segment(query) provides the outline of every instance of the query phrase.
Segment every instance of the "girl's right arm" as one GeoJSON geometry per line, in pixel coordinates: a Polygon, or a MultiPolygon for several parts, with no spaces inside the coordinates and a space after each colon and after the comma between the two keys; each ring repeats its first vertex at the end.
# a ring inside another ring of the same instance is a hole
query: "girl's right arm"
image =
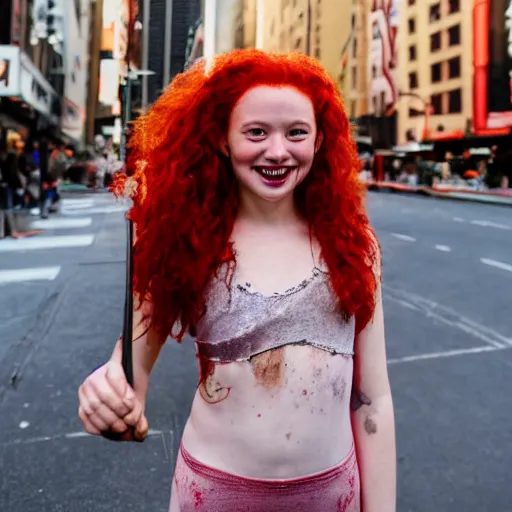
{"type": "MultiPolygon", "coordinates": [[[[150,374],[156,361],[165,340],[152,329],[143,323],[143,313],[136,307],[134,307],[133,318],[133,361],[134,383],[134,390],[137,396],[144,404],[149,384],[150,374]]],[[[122,360],[122,341],[120,338],[116,343],[110,360],[120,364],[122,360]]]]}
{"type": "Polygon", "coordinates": [[[164,341],[156,332],[143,324],[141,311],[134,311],[133,354],[134,388],[129,385],[124,374],[121,362],[121,339],[117,342],[110,360],[87,377],[79,389],[79,416],[83,423],[86,431],[93,435],[101,435],[102,432],[112,431],[123,435],[120,440],[129,440],[142,441],[147,435],[148,425],[144,412],[150,374],[159,354],[164,341]]]}

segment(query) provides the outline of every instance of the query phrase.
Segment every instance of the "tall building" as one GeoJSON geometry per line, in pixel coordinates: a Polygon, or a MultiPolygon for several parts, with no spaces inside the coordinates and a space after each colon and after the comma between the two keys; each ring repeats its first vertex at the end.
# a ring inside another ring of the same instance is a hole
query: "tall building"
{"type": "Polygon", "coordinates": [[[404,0],[399,14],[400,40],[398,59],[400,64],[398,68],[400,89],[400,97],[397,103],[398,121],[398,142],[403,143],[414,140],[454,137],[462,137],[464,133],[471,131],[471,122],[473,115],[473,2],[469,0],[404,0]]]}
{"type": "MultiPolygon", "coordinates": [[[[264,0],[264,25],[263,48],[268,51],[285,52],[298,51],[312,56],[318,59],[342,89],[341,77],[343,53],[348,46],[351,35],[352,26],[351,17],[351,7],[338,0],[264,0]]],[[[254,14],[245,19],[252,22],[254,14]]]]}
{"type": "MultiPolygon", "coordinates": [[[[202,1],[198,0],[140,0],[141,12],[145,2],[149,2],[149,20],[141,19],[143,26],[149,33],[147,49],[147,68],[156,74],[143,79],[143,90],[147,86],[147,99],[150,104],[155,101],[175,75],[183,71],[187,60],[187,45],[189,41],[189,29],[196,25],[201,16],[202,1]]],[[[143,44],[143,55],[146,51],[143,44]]]]}
{"type": "Polygon", "coordinates": [[[242,41],[241,48],[252,48],[256,47],[257,10],[257,0],[242,0],[242,14],[241,25],[242,41]]]}
{"type": "Polygon", "coordinates": [[[367,81],[369,41],[367,26],[369,10],[368,5],[368,0],[360,0],[351,4],[351,9],[347,16],[350,20],[350,32],[346,44],[342,50],[340,76],[341,86],[345,97],[345,101],[348,114],[353,121],[364,116],[368,113],[368,85],[367,81]]]}
{"type": "Polygon", "coordinates": [[[63,43],[67,44],[62,28],[62,13],[60,2],[45,0],[5,0],[0,3],[0,145],[4,144],[6,138],[12,134],[26,140],[40,139],[44,136],[56,140],[63,140],[70,142],[61,132],[60,121],[64,83],[65,56],[63,43]]]}

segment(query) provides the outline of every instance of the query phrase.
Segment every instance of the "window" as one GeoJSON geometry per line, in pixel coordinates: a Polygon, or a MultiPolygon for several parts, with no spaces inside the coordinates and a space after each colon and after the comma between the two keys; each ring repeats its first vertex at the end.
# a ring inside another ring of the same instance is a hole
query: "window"
{"type": "Polygon", "coordinates": [[[454,26],[449,29],[448,28],[449,42],[449,46],[454,46],[460,44],[461,40],[460,29],[460,25],[454,25],[454,26]]]}
{"type": "Polygon", "coordinates": [[[431,66],[431,82],[433,83],[437,83],[441,81],[442,77],[441,63],[436,63],[431,66]]]}
{"type": "Polygon", "coordinates": [[[315,49],[315,50],[314,54],[315,58],[320,59],[321,57],[321,52],[320,47],[317,46],[315,49]]]}
{"type": "Polygon", "coordinates": [[[442,94],[436,94],[431,96],[431,105],[433,110],[433,114],[436,115],[442,114],[442,94]]]}
{"type": "Polygon", "coordinates": [[[409,108],[409,112],[408,113],[409,117],[417,117],[423,115],[423,112],[416,110],[418,109],[413,108],[409,108]]]}
{"type": "Polygon", "coordinates": [[[357,37],[354,37],[353,41],[352,54],[353,58],[355,58],[357,57],[357,53],[358,45],[357,46],[358,41],[357,37]]]}
{"type": "Polygon", "coordinates": [[[449,73],[449,77],[450,79],[457,78],[461,76],[461,61],[460,57],[457,57],[453,58],[448,61],[449,73]]]}
{"type": "Polygon", "coordinates": [[[416,61],[417,56],[416,51],[416,47],[417,46],[413,45],[409,47],[409,61],[416,61]]]}
{"type": "Polygon", "coordinates": [[[462,96],[461,89],[457,89],[449,92],[448,95],[448,109],[449,113],[460,113],[462,110],[462,96]]]}
{"type": "Polygon", "coordinates": [[[296,39],[295,46],[296,51],[297,49],[301,49],[302,47],[302,38],[300,37],[296,39]]]}
{"type": "Polygon", "coordinates": [[[430,23],[433,23],[441,19],[441,5],[442,4],[438,3],[432,5],[430,7],[429,19],[430,23]]]}
{"type": "Polygon", "coordinates": [[[460,11],[460,0],[449,0],[448,5],[448,13],[451,14],[455,13],[460,11]]]}
{"type": "Polygon", "coordinates": [[[357,69],[355,65],[351,70],[351,74],[352,88],[354,88],[354,90],[357,86],[357,69]]]}
{"type": "Polygon", "coordinates": [[[436,32],[430,36],[430,49],[431,53],[438,52],[441,48],[441,34],[440,32],[436,32]]]}
{"type": "Polygon", "coordinates": [[[408,25],[409,33],[411,34],[415,33],[416,29],[415,24],[415,20],[414,18],[410,18],[408,21],[408,25]]]}
{"type": "Polygon", "coordinates": [[[411,72],[413,73],[409,73],[409,88],[410,90],[418,88],[418,77],[416,72],[411,72]]]}
{"type": "Polygon", "coordinates": [[[408,0],[408,5],[411,6],[415,5],[416,1],[417,0],[408,0]]]}

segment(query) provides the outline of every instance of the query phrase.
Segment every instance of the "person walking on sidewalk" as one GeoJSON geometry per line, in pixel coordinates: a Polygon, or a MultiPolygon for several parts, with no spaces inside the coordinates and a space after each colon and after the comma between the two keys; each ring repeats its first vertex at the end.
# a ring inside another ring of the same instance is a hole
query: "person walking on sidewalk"
{"type": "Polygon", "coordinates": [[[134,251],[134,294],[138,303],[134,320],[134,390],[128,385],[122,369],[120,339],[109,361],[87,377],[79,389],[79,415],[88,434],[119,433],[124,440],[141,441],[148,433],[148,422],[144,412],[151,370],[168,335],[180,342],[188,334],[195,342],[199,364],[199,382],[182,439],[172,482],[170,512],[207,511],[302,512],[394,512],[396,508],[396,463],[393,407],[386,362],[379,246],[365,211],[356,149],[336,85],[316,60],[300,55],[274,55],[255,50],[242,50],[216,57],[208,73],[201,62],[179,75],[146,115],[136,121],[130,144],[129,177],[116,177],[114,191],[130,193],[134,202],[129,214],[136,228],[134,251]]]}

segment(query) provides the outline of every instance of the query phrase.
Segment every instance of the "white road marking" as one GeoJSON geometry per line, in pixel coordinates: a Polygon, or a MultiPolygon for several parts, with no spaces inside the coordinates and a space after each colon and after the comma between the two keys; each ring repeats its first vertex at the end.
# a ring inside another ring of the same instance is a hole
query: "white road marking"
{"type": "Polygon", "coordinates": [[[21,239],[12,239],[0,241],[0,253],[5,252],[11,252],[26,251],[42,249],[69,248],[78,247],[84,247],[92,245],[95,237],[90,234],[86,235],[54,236],[29,238],[21,239]]]}
{"type": "Polygon", "coordinates": [[[405,235],[397,233],[392,233],[392,236],[403,241],[414,242],[416,241],[416,239],[407,235],[405,235]]]}
{"type": "Polygon", "coordinates": [[[456,222],[464,222],[466,221],[462,218],[458,217],[454,217],[453,220],[456,222]]]}
{"type": "Polygon", "coordinates": [[[438,251],[445,252],[451,252],[451,248],[449,246],[441,245],[436,245],[435,247],[438,251]]]}
{"type": "Polygon", "coordinates": [[[507,225],[493,222],[492,221],[474,220],[471,223],[471,224],[483,227],[490,227],[498,229],[507,230],[512,230],[512,226],[507,225]]]}
{"type": "Polygon", "coordinates": [[[90,201],[86,203],[85,202],[80,204],[63,204],[61,208],[63,210],[76,210],[87,209],[95,206],[95,202],[91,201],[90,201]]]}
{"type": "Polygon", "coordinates": [[[92,214],[107,214],[111,213],[124,212],[128,210],[128,206],[106,206],[104,207],[95,207],[89,208],[83,211],[74,209],[63,209],[61,213],[64,215],[82,215],[85,213],[89,215],[92,214]]]}
{"type": "Polygon", "coordinates": [[[512,265],[498,261],[486,258],[481,258],[480,260],[483,264],[511,272],[512,272],[512,265]]]}
{"type": "Polygon", "coordinates": [[[67,198],[62,200],[62,203],[63,207],[86,207],[91,206],[95,204],[95,200],[91,198],[67,198]]]}
{"type": "Polygon", "coordinates": [[[460,330],[496,348],[512,347],[512,339],[506,337],[494,330],[486,326],[480,324],[460,314],[452,309],[425,298],[402,290],[396,289],[384,284],[383,289],[385,293],[385,298],[393,301],[409,309],[414,309],[418,312],[441,323],[460,330]]]}
{"type": "Polygon", "coordinates": [[[32,268],[9,270],[0,271],[0,285],[5,284],[35,281],[52,281],[57,277],[60,271],[60,267],[50,267],[32,268]]]}
{"type": "Polygon", "coordinates": [[[92,217],[83,217],[85,218],[67,219],[60,218],[52,219],[43,219],[32,222],[31,227],[34,229],[65,229],[82,228],[90,226],[92,223],[92,217]]]}
{"type": "MultiPolygon", "coordinates": [[[[29,444],[39,443],[52,441],[56,441],[64,439],[70,439],[93,438],[98,436],[93,436],[83,431],[69,433],[59,434],[48,436],[43,436],[24,439],[17,439],[1,444],[4,446],[14,445],[29,444]]],[[[148,432],[147,437],[151,437],[162,436],[165,434],[173,434],[173,431],[165,431],[150,429],[148,432]]]]}
{"type": "Polygon", "coordinates": [[[437,359],[472,354],[476,354],[488,352],[492,352],[505,349],[501,347],[481,346],[483,347],[477,347],[466,349],[453,350],[449,351],[423,354],[401,357],[402,358],[388,359],[388,365],[405,363],[424,360],[437,359]]]}

